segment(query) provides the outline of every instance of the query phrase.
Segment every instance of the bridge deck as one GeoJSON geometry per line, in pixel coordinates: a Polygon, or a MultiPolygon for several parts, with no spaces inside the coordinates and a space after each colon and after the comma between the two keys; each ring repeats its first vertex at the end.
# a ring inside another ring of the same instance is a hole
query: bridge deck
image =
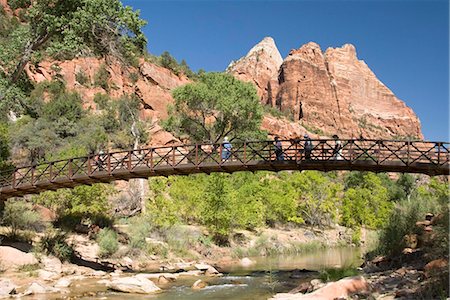
{"type": "Polygon", "coordinates": [[[0,173],[0,199],[39,193],[43,191],[65,188],[72,188],[76,186],[118,180],[128,180],[134,178],[146,178],[154,176],[184,175],[200,173],[251,171],[266,170],[271,171],[294,170],[317,170],[321,171],[350,170],[385,172],[419,173],[431,175],[448,175],[450,170],[448,144],[444,142],[359,140],[341,140],[340,151],[336,152],[336,140],[313,140],[313,149],[308,153],[304,148],[304,140],[283,141],[283,160],[277,160],[273,141],[242,142],[234,143],[227,159],[221,159],[227,154],[220,144],[201,144],[150,148],[108,153],[102,155],[74,158],[18,168],[9,172],[0,173]]]}

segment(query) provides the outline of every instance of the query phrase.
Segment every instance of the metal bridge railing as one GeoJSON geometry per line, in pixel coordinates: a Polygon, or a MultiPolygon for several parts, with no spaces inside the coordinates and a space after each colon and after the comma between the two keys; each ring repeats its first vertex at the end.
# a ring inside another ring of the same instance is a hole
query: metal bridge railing
{"type": "MultiPolygon", "coordinates": [[[[277,160],[273,141],[252,141],[248,142],[234,142],[227,158],[223,160],[223,155],[226,150],[222,144],[198,144],[145,148],[134,150],[120,151],[49,162],[18,168],[0,173],[0,195],[5,188],[16,189],[26,186],[34,186],[43,182],[70,181],[81,176],[90,177],[100,174],[107,176],[112,176],[117,173],[124,172],[134,173],[138,170],[147,170],[151,173],[166,168],[179,168],[189,166],[195,168],[199,168],[207,166],[247,165],[253,162],[257,162],[273,164],[277,160]]],[[[336,162],[350,166],[356,163],[381,166],[388,165],[395,165],[399,167],[398,172],[407,172],[409,167],[421,164],[426,164],[430,174],[435,168],[437,174],[442,174],[442,169],[449,169],[449,143],[443,142],[409,141],[375,140],[340,140],[340,150],[336,151],[337,140],[331,139],[311,140],[313,147],[309,154],[305,147],[305,140],[293,139],[291,140],[281,140],[284,161],[296,162],[298,164],[309,162],[314,163],[329,164],[331,170],[336,162]]]]}

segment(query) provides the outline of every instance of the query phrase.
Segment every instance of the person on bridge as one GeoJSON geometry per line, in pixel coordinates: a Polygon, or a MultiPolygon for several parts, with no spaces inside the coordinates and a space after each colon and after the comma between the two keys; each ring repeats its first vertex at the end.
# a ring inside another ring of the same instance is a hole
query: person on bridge
{"type": "Polygon", "coordinates": [[[343,159],[342,154],[342,144],[340,140],[339,139],[338,135],[334,135],[332,136],[335,141],[335,146],[333,150],[333,158],[336,160],[341,160],[343,159]]]}
{"type": "Polygon", "coordinates": [[[305,134],[304,136],[305,140],[304,148],[305,158],[306,160],[310,160],[311,158],[311,154],[313,147],[312,141],[308,135],[309,134],[305,134]]]}
{"type": "Polygon", "coordinates": [[[223,162],[228,160],[231,156],[231,152],[232,146],[228,139],[228,137],[225,137],[223,143],[222,156],[222,160],[223,162]]]}
{"type": "Polygon", "coordinates": [[[282,161],[284,160],[284,156],[281,142],[280,141],[278,136],[275,136],[275,148],[276,160],[278,161],[282,161]]]}

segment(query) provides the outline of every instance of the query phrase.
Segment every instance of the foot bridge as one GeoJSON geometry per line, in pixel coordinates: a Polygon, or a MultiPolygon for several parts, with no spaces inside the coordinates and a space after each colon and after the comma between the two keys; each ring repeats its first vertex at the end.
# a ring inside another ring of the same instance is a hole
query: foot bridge
{"type": "Polygon", "coordinates": [[[50,162],[21,167],[0,173],[0,199],[5,200],[9,198],[64,188],[72,188],[79,185],[90,185],[96,183],[106,183],[118,180],[128,180],[134,178],[146,178],[154,176],[185,175],[199,173],[252,171],[315,170],[323,171],[342,170],[351,170],[381,172],[421,173],[432,176],[441,175],[449,175],[449,143],[445,142],[379,140],[335,140],[329,139],[311,140],[313,149],[305,148],[305,140],[280,140],[283,149],[276,151],[274,141],[233,142],[230,151],[221,144],[198,144],[155,147],[124,151],[113,152],[50,162]]]}

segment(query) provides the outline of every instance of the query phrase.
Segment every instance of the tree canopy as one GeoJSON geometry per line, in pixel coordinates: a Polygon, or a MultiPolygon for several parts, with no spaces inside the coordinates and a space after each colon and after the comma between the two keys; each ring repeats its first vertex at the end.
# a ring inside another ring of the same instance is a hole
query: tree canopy
{"type": "Polygon", "coordinates": [[[17,87],[26,64],[31,60],[38,61],[44,57],[52,57],[58,59],[66,59],[81,55],[111,55],[124,61],[136,59],[136,55],[141,54],[146,47],[147,42],[141,28],[147,23],[139,17],[140,11],[134,11],[129,7],[124,7],[119,0],[39,0],[33,2],[32,6],[25,10],[26,19],[29,23],[23,24],[12,21],[8,24],[1,25],[8,33],[0,44],[0,109],[17,111],[18,107],[28,108],[24,98],[24,93],[17,87]]]}
{"type": "Polygon", "coordinates": [[[179,135],[188,135],[192,141],[198,142],[205,141],[217,142],[227,135],[240,138],[251,138],[260,133],[259,129],[263,115],[262,110],[256,90],[252,84],[240,81],[231,75],[223,73],[206,73],[201,75],[199,81],[178,88],[173,91],[173,95],[175,99],[175,104],[169,108],[169,119],[165,122],[165,127],[179,135]]]}

